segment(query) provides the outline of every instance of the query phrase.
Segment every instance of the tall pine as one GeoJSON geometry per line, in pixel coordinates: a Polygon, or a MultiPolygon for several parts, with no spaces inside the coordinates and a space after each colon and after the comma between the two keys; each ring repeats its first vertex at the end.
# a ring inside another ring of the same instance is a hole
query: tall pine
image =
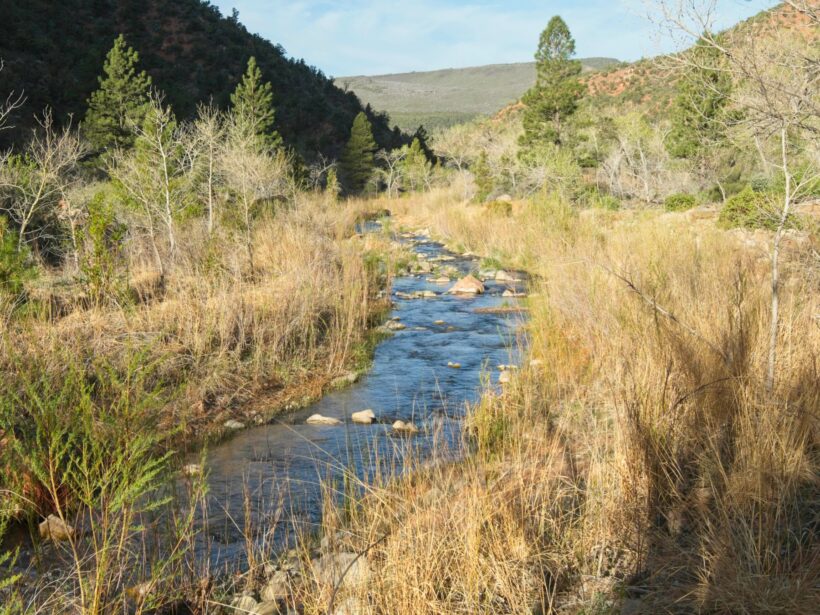
{"type": "Polygon", "coordinates": [[[567,119],[574,113],[583,94],[583,86],[579,79],[582,69],[581,62],[572,59],[575,53],[575,42],[566,24],[561,17],[555,15],[541,35],[538,49],[535,56],[537,72],[536,84],[524,95],[523,100],[526,107],[523,117],[524,132],[520,143],[526,148],[549,142],[556,144],[560,144],[563,127],[567,119]]]}
{"type": "Polygon", "coordinates": [[[351,134],[339,161],[340,173],[345,190],[349,193],[360,193],[365,189],[372,178],[375,170],[375,154],[377,147],[369,120],[364,112],[360,112],[354,120],[351,130],[351,134]]]}
{"type": "Polygon", "coordinates": [[[120,35],[107,55],[104,65],[104,76],[99,77],[99,89],[92,94],[88,101],[88,109],[83,126],[83,133],[95,149],[102,151],[114,148],[131,148],[135,142],[134,127],[141,126],[148,111],[151,86],[151,78],[143,71],[138,71],[139,54],[127,44],[124,37],[120,35]]]}
{"type": "Polygon", "coordinates": [[[262,74],[255,59],[252,55],[249,60],[245,74],[231,97],[233,112],[242,120],[243,124],[250,127],[259,139],[260,146],[266,149],[274,149],[281,144],[281,137],[274,128],[275,120],[272,86],[270,82],[263,82],[262,74]]]}
{"type": "Polygon", "coordinates": [[[671,114],[672,127],[667,142],[667,149],[675,157],[681,158],[698,159],[702,157],[723,140],[725,129],[725,109],[730,97],[732,85],[731,77],[722,66],[721,52],[701,40],[693,48],[686,53],[690,54],[690,67],[681,77],[677,85],[677,93],[671,114]]]}

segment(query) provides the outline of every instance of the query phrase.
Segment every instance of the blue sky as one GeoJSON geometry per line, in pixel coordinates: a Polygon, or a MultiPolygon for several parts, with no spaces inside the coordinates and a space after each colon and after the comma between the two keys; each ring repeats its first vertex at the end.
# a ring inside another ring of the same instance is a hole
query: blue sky
{"type": "MultiPolygon", "coordinates": [[[[332,76],[367,75],[500,63],[530,61],[537,45],[538,37],[552,15],[559,14],[566,20],[576,40],[578,56],[605,56],[633,60],[673,50],[674,45],[659,35],[658,28],[647,19],[649,0],[211,0],[226,16],[236,7],[241,22],[251,31],[283,46],[292,57],[301,58],[332,76]]],[[[718,26],[723,28],[777,3],[770,0],[717,0],[718,26]]]]}

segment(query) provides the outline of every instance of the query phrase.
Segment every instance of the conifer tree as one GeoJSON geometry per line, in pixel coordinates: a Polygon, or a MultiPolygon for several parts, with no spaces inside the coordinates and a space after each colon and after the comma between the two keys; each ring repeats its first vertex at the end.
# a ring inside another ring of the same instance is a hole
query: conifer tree
{"type": "Polygon", "coordinates": [[[125,42],[124,36],[120,35],[107,55],[104,65],[104,76],[99,77],[99,89],[92,94],[88,101],[89,106],[83,126],[84,134],[95,149],[99,151],[115,148],[129,148],[134,145],[135,137],[134,128],[142,125],[148,111],[150,97],[151,79],[145,72],[138,70],[139,54],[125,42]]]}
{"type": "Polygon", "coordinates": [[[476,202],[483,203],[487,199],[494,189],[494,185],[486,151],[482,149],[478,158],[471,168],[475,179],[476,189],[476,193],[474,199],[476,202]]]}
{"type": "Polygon", "coordinates": [[[352,126],[350,138],[340,158],[340,173],[346,191],[350,193],[359,193],[363,191],[373,176],[375,169],[375,154],[377,147],[369,120],[364,112],[360,112],[355,118],[352,126]]]}
{"type": "Polygon", "coordinates": [[[563,124],[575,111],[583,92],[583,86],[578,78],[582,69],[581,62],[571,59],[575,52],[575,42],[566,24],[558,15],[551,19],[541,36],[536,56],[537,77],[536,84],[522,97],[526,107],[523,118],[524,132],[520,143],[526,148],[542,143],[560,144],[563,124]]]}
{"type": "Polygon", "coordinates": [[[667,148],[674,157],[692,159],[699,158],[721,141],[725,131],[724,111],[730,96],[732,87],[731,76],[720,67],[721,59],[720,51],[703,42],[709,34],[707,34],[688,52],[691,56],[687,72],[682,76],[677,85],[677,93],[671,115],[672,127],[667,143],[667,148]]]}
{"type": "Polygon", "coordinates": [[[257,64],[256,59],[252,56],[249,60],[245,74],[231,97],[231,101],[234,113],[243,118],[242,123],[250,127],[260,139],[260,147],[271,150],[281,146],[281,137],[274,128],[275,118],[275,110],[273,104],[273,95],[271,82],[262,82],[262,74],[257,64]]]}

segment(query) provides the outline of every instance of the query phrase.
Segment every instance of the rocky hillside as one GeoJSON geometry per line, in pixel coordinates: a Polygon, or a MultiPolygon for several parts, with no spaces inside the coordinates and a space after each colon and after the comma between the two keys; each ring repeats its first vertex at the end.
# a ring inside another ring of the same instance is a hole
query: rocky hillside
{"type": "MultiPolygon", "coordinates": [[[[454,69],[373,76],[343,77],[336,79],[336,84],[346,90],[353,92],[375,109],[386,111],[401,127],[410,130],[423,123],[430,129],[453,124],[478,115],[489,115],[517,99],[535,83],[535,63],[513,63],[454,69]]],[[[582,60],[585,72],[591,73],[621,64],[616,60],[609,58],[591,58],[582,60]]]]}
{"type": "MultiPolygon", "coordinates": [[[[310,159],[318,152],[334,155],[346,139],[354,117],[364,107],[354,94],[340,89],[320,71],[301,60],[290,59],[283,48],[249,32],[234,16],[225,17],[206,0],[26,0],[25,2],[0,2],[0,57],[6,64],[0,76],[0,98],[24,89],[28,102],[13,120],[18,130],[3,133],[0,147],[20,139],[33,122],[33,115],[50,105],[59,117],[83,117],[87,98],[96,87],[105,55],[120,32],[141,54],[141,62],[181,118],[190,116],[199,102],[211,99],[225,107],[251,55],[255,55],[266,79],[272,82],[276,97],[277,127],[286,141],[310,159]]],[[[384,146],[402,138],[390,129],[388,117],[371,113],[377,140],[384,146]]]]}

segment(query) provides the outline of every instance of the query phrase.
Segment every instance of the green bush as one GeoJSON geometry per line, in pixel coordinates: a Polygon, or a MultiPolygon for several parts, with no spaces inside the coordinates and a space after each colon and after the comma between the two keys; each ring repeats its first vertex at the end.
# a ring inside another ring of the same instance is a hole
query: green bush
{"type": "Polygon", "coordinates": [[[620,210],[621,206],[620,200],[612,195],[599,195],[593,202],[593,206],[610,211],[616,211],[620,210]]]}
{"type": "Polygon", "coordinates": [[[24,290],[24,283],[36,276],[36,269],[31,265],[27,249],[17,251],[17,239],[14,234],[8,230],[6,219],[0,215],[0,293],[7,293],[13,296],[20,296],[24,290]]]}
{"type": "Polygon", "coordinates": [[[676,212],[690,210],[698,204],[697,198],[693,195],[684,193],[676,193],[667,197],[664,202],[664,208],[668,211],[676,212]]]}
{"type": "Polygon", "coordinates": [[[508,217],[512,215],[512,204],[508,201],[495,201],[487,202],[485,206],[488,213],[501,217],[508,217]]]}
{"type": "MultiPolygon", "coordinates": [[[[747,186],[744,190],[729,198],[720,212],[719,222],[722,226],[731,228],[735,227],[751,229],[758,228],[772,230],[777,228],[780,217],[780,205],[778,195],[772,192],[755,192],[751,186],[747,186]]],[[[800,224],[798,219],[791,214],[785,224],[789,228],[799,228],[800,224]]]]}

